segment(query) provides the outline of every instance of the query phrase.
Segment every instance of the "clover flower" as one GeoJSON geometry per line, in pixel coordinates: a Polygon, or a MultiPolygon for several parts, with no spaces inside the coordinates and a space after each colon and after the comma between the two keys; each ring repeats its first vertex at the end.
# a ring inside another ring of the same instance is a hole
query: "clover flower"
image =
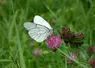
{"type": "Polygon", "coordinates": [[[78,60],[77,56],[73,53],[71,51],[70,55],[73,59],[78,60]]]}
{"type": "MultiPolygon", "coordinates": [[[[70,53],[70,57],[76,60],[78,60],[78,59],[77,55],[71,52],[70,53]]],[[[75,61],[74,63],[71,59],[68,58],[68,63],[71,64],[75,65],[75,61]]]]}
{"type": "Polygon", "coordinates": [[[42,50],[40,48],[39,50],[35,50],[33,51],[33,55],[37,56],[41,56],[41,54],[42,50]]]}
{"type": "Polygon", "coordinates": [[[68,42],[69,44],[70,42],[74,37],[75,39],[74,33],[70,31],[70,28],[68,27],[64,28],[62,28],[61,33],[60,31],[61,37],[67,45],[68,42]]]}
{"type": "Polygon", "coordinates": [[[95,58],[93,58],[89,60],[90,66],[93,68],[95,68],[95,58]]]}
{"type": "Polygon", "coordinates": [[[88,48],[88,52],[90,55],[95,53],[95,46],[89,46],[88,48]]]}
{"type": "Polygon", "coordinates": [[[49,39],[46,40],[46,42],[47,46],[53,50],[54,51],[56,51],[58,47],[60,47],[62,43],[62,41],[60,37],[59,36],[51,35],[49,39]]]}
{"type": "Polygon", "coordinates": [[[69,27],[65,27],[67,28],[62,28],[62,29],[60,33],[61,37],[67,45],[68,43],[72,45],[70,46],[76,46],[77,47],[83,44],[84,35],[81,33],[77,33],[76,35],[73,31],[72,33],[69,27]]]}

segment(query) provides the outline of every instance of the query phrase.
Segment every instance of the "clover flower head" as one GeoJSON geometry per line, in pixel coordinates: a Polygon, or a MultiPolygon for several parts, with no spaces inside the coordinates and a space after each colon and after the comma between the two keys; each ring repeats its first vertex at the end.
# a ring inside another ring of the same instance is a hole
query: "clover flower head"
{"type": "Polygon", "coordinates": [[[47,46],[53,50],[54,51],[56,51],[57,48],[61,46],[62,42],[61,38],[59,36],[51,35],[49,39],[46,40],[46,42],[47,46]]]}
{"type": "MultiPolygon", "coordinates": [[[[70,57],[76,60],[78,60],[78,59],[77,55],[71,52],[70,53],[70,57]]],[[[71,64],[75,65],[75,61],[74,63],[71,59],[68,58],[68,63],[71,64]]]]}
{"type": "Polygon", "coordinates": [[[73,59],[78,60],[77,56],[73,53],[71,51],[70,55],[73,59]]]}
{"type": "Polygon", "coordinates": [[[95,68],[95,58],[91,58],[89,61],[90,66],[93,68],[95,68]]]}
{"type": "Polygon", "coordinates": [[[39,50],[35,50],[33,51],[33,55],[37,56],[41,56],[41,54],[42,50],[40,48],[39,50]]]}
{"type": "Polygon", "coordinates": [[[95,46],[89,46],[88,49],[88,53],[90,54],[94,54],[95,52],[95,46]]]}

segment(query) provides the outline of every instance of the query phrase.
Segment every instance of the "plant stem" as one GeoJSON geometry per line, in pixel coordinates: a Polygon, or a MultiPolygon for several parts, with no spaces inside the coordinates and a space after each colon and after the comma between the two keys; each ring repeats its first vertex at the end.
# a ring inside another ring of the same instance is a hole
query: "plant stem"
{"type": "Polygon", "coordinates": [[[82,64],[76,60],[72,58],[65,53],[61,50],[58,48],[58,51],[70,59],[81,66],[81,67],[86,68],[90,68],[82,64]]]}

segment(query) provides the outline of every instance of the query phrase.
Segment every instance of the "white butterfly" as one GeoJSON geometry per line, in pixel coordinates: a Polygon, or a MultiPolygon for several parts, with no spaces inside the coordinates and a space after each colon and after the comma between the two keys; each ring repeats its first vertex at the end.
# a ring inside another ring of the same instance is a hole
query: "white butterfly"
{"type": "Polygon", "coordinates": [[[29,32],[28,32],[31,38],[38,42],[41,42],[45,40],[46,38],[47,40],[47,37],[53,33],[53,28],[49,25],[47,21],[46,21],[41,17],[37,15],[34,17],[34,22],[33,23],[31,22],[26,22],[25,21],[24,26],[29,32]]]}

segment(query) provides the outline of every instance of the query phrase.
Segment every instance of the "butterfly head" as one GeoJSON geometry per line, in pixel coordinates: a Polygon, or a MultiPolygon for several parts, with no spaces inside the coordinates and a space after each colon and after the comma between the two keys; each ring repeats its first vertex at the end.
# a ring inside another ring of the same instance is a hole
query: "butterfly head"
{"type": "Polygon", "coordinates": [[[50,31],[50,35],[52,35],[54,31],[54,29],[51,29],[50,31]]]}

